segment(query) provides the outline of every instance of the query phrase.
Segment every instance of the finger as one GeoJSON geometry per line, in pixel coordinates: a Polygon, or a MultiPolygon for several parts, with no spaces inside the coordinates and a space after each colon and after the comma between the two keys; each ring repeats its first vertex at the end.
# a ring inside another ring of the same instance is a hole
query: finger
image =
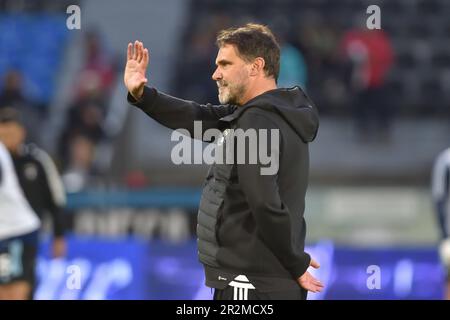
{"type": "Polygon", "coordinates": [[[128,43],[127,50],[127,60],[130,60],[132,56],[132,43],[128,43]]]}
{"type": "Polygon", "coordinates": [[[311,277],[311,281],[310,279],[311,283],[312,283],[316,285],[322,286],[322,287],[324,286],[322,282],[321,281],[317,279],[312,276],[311,277]]]}
{"type": "Polygon", "coordinates": [[[138,45],[138,41],[136,40],[134,44],[134,46],[133,59],[135,60],[137,59],[138,45]]]}
{"type": "Polygon", "coordinates": [[[137,87],[141,87],[145,85],[145,83],[146,85],[148,80],[145,78],[141,80],[139,86],[137,87]]]}
{"type": "Polygon", "coordinates": [[[144,47],[142,42],[140,42],[140,46],[139,59],[138,61],[141,62],[143,60],[144,54],[144,47]]]}
{"type": "Polygon", "coordinates": [[[319,281],[315,281],[314,284],[316,286],[322,288],[324,288],[324,284],[319,281]]]}
{"type": "Polygon", "coordinates": [[[138,42],[138,47],[137,58],[137,62],[140,63],[142,59],[143,53],[142,43],[140,42],[138,42]]]}
{"type": "Polygon", "coordinates": [[[142,61],[144,58],[144,45],[141,41],[141,46],[140,57],[139,62],[143,62],[142,61]]]}
{"type": "Polygon", "coordinates": [[[320,292],[323,290],[323,287],[322,287],[315,285],[311,285],[311,288],[310,286],[311,291],[315,293],[320,292]]]}
{"type": "Polygon", "coordinates": [[[309,291],[315,293],[317,292],[317,288],[313,286],[311,286],[306,289],[309,291]]]}
{"type": "Polygon", "coordinates": [[[149,61],[149,54],[148,49],[144,49],[143,60],[144,65],[147,66],[149,61]]]}
{"type": "Polygon", "coordinates": [[[138,42],[138,48],[137,57],[137,61],[140,62],[142,58],[142,54],[143,50],[142,47],[142,43],[140,42],[138,42]]]}
{"type": "Polygon", "coordinates": [[[311,277],[306,283],[300,284],[303,286],[308,287],[323,288],[324,286],[324,284],[320,281],[311,276],[311,277]]]}
{"type": "Polygon", "coordinates": [[[310,266],[311,266],[316,269],[320,268],[320,264],[316,261],[313,259],[312,258],[310,262],[310,266]]]}

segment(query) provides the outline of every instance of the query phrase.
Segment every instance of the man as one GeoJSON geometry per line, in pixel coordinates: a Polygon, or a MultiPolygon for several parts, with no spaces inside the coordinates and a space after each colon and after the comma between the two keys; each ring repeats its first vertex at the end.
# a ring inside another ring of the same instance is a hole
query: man
{"type": "Polygon", "coordinates": [[[376,142],[381,142],[388,141],[390,134],[392,114],[392,107],[386,100],[386,80],[394,61],[394,55],[392,46],[388,35],[383,29],[368,30],[366,26],[365,20],[360,28],[351,29],[345,33],[341,44],[345,59],[350,62],[352,69],[352,73],[350,81],[350,89],[356,100],[353,106],[353,112],[356,122],[356,126],[357,132],[363,141],[372,140],[376,142]]]}
{"type": "MultiPolygon", "coordinates": [[[[66,246],[63,234],[63,227],[61,211],[65,203],[65,195],[59,175],[51,158],[42,150],[33,145],[25,145],[26,130],[22,124],[18,111],[11,108],[0,109],[0,140],[10,153],[14,165],[8,169],[11,176],[17,177],[19,191],[23,196],[27,208],[38,221],[43,217],[44,213],[49,213],[52,217],[54,236],[52,248],[54,257],[59,257],[65,254],[66,246]]],[[[21,288],[19,295],[15,295],[14,299],[25,299],[32,298],[32,294],[35,284],[35,268],[38,240],[38,233],[34,232],[24,237],[16,239],[5,246],[11,253],[18,243],[22,248],[18,258],[20,262],[23,273],[17,275],[4,277],[3,284],[19,284],[21,288]]],[[[5,225],[5,233],[9,229],[5,225]]]]}
{"type": "Polygon", "coordinates": [[[450,148],[440,153],[435,162],[432,174],[432,195],[436,210],[437,218],[441,234],[441,241],[439,247],[439,255],[442,263],[446,269],[446,287],[445,292],[447,300],[450,300],[450,223],[450,202],[449,204],[450,196],[450,148]]]}
{"type": "Polygon", "coordinates": [[[40,141],[40,130],[39,125],[41,117],[38,111],[39,110],[39,106],[35,104],[26,97],[24,93],[25,83],[22,73],[17,70],[10,70],[5,75],[3,79],[3,87],[0,93],[0,109],[7,107],[11,107],[20,111],[23,116],[23,124],[27,129],[33,142],[40,141]]]}
{"type": "Polygon", "coordinates": [[[25,299],[29,293],[28,285],[22,280],[29,275],[30,269],[24,266],[24,258],[29,248],[29,239],[33,237],[36,231],[39,227],[39,220],[28,204],[20,188],[13,164],[10,156],[7,150],[0,140],[0,242],[0,300],[12,300],[25,299]]]}
{"type": "MultiPolygon", "coordinates": [[[[141,42],[129,43],[124,79],[128,92],[128,101],[162,124],[173,129],[186,129],[193,137],[194,131],[194,121],[202,121],[202,130],[219,129],[224,132],[222,138],[231,130],[273,130],[279,133],[279,138],[267,140],[266,150],[273,150],[279,155],[279,168],[275,174],[262,174],[263,162],[239,164],[235,161],[213,164],[206,179],[199,208],[197,230],[199,259],[204,265],[207,286],[215,288],[214,299],[234,300],[259,299],[306,299],[307,291],[317,292],[322,290],[323,284],[312,276],[307,270],[310,265],[316,268],[320,267],[304,250],[306,228],[303,216],[309,166],[308,143],[315,138],[318,127],[318,115],[311,102],[299,87],[288,89],[277,89],[276,83],[279,70],[280,49],[271,31],[264,25],[248,24],[243,27],[225,30],[219,33],[217,40],[219,50],[216,60],[217,68],[212,76],[219,89],[220,106],[202,105],[172,97],[145,85],[147,81],[145,75],[150,55],[141,42]]],[[[237,148],[237,158],[241,153],[251,155],[251,145],[242,150],[237,148]]],[[[218,139],[217,145],[230,144],[231,139],[218,139]]]]}

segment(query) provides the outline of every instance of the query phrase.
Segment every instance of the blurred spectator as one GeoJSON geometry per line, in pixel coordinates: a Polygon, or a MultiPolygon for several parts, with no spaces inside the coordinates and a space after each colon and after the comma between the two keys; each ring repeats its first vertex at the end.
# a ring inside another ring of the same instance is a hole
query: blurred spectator
{"type": "Polygon", "coordinates": [[[216,100],[216,94],[214,86],[210,82],[210,74],[212,74],[211,70],[213,70],[213,62],[211,59],[211,54],[215,48],[211,44],[212,35],[210,31],[202,31],[202,32],[195,34],[192,39],[192,44],[190,50],[187,54],[183,63],[183,70],[182,75],[179,81],[179,86],[182,91],[183,97],[189,99],[193,99],[195,98],[206,102],[212,99],[216,100]],[[193,74],[197,75],[194,77],[190,76],[193,74]]]}
{"type": "Polygon", "coordinates": [[[103,123],[105,116],[105,104],[101,101],[88,99],[79,101],[70,107],[68,113],[66,121],[66,126],[61,136],[60,141],[59,148],[61,159],[66,163],[70,162],[68,148],[74,138],[81,134],[91,141],[91,143],[95,145],[105,138],[105,134],[103,128],[103,123]]]}
{"type": "MultiPolygon", "coordinates": [[[[52,160],[46,152],[33,144],[25,144],[26,129],[22,124],[23,116],[14,108],[3,108],[0,112],[0,141],[7,148],[11,155],[21,192],[24,196],[33,214],[41,220],[45,214],[49,214],[53,226],[52,257],[63,257],[66,253],[66,245],[64,234],[63,210],[66,201],[65,192],[62,186],[59,174],[52,160]]],[[[16,292],[15,299],[25,299],[32,298],[35,287],[35,273],[37,249],[39,237],[36,231],[9,241],[8,245],[11,258],[10,264],[16,263],[18,268],[22,270],[19,274],[11,276],[7,283],[16,286],[16,292]],[[22,249],[16,251],[18,244],[22,249]]],[[[7,222],[2,219],[3,226],[8,226],[7,222]]],[[[8,187],[13,187],[10,180],[8,187]]]]}
{"type": "Polygon", "coordinates": [[[277,85],[280,87],[292,87],[296,85],[300,85],[301,87],[306,88],[307,74],[307,68],[302,54],[300,50],[291,44],[285,41],[283,37],[279,37],[280,41],[281,56],[280,57],[280,71],[277,85]]]}
{"type": "Polygon", "coordinates": [[[337,62],[332,58],[335,54],[339,39],[335,28],[329,23],[323,22],[319,15],[310,14],[305,17],[298,27],[298,39],[299,45],[305,55],[305,57],[309,64],[317,71],[323,73],[325,67],[326,69],[337,62]]]}
{"type": "Polygon", "coordinates": [[[68,192],[78,192],[92,185],[93,178],[96,174],[93,164],[95,153],[95,146],[91,139],[87,136],[82,134],[76,134],[69,142],[69,161],[62,178],[65,186],[68,192]]]}
{"type": "Polygon", "coordinates": [[[351,92],[355,95],[354,114],[358,131],[361,138],[366,139],[376,138],[379,141],[385,141],[389,138],[390,130],[391,118],[393,111],[386,98],[386,90],[385,89],[386,77],[393,63],[393,50],[389,39],[386,33],[382,30],[374,30],[364,29],[358,30],[352,29],[345,34],[342,41],[342,48],[345,59],[351,63],[352,69],[352,73],[349,85],[351,92]]]}
{"type": "Polygon", "coordinates": [[[92,87],[98,88],[100,93],[105,96],[109,96],[115,79],[116,71],[115,63],[108,52],[102,44],[101,39],[98,33],[94,31],[90,31],[85,34],[84,51],[84,61],[82,69],[80,70],[78,82],[79,86],[77,89],[78,95],[77,99],[81,99],[88,95],[92,94],[91,91],[92,87]]]}
{"type": "Polygon", "coordinates": [[[438,225],[440,232],[439,254],[441,262],[445,268],[446,284],[446,299],[450,301],[450,224],[449,226],[450,218],[450,208],[449,204],[450,198],[450,147],[439,154],[435,161],[432,173],[432,196],[437,217],[438,225]]]}
{"type": "Polygon", "coordinates": [[[0,94],[0,108],[11,107],[17,109],[23,115],[24,121],[24,125],[28,132],[28,136],[27,138],[30,142],[34,142],[38,143],[40,139],[39,132],[39,124],[42,119],[34,104],[25,97],[23,93],[23,81],[21,73],[15,70],[13,70],[6,73],[4,80],[4,85],[3,90],[0,94]]]}
{"type": "Polygon", "coordinates": [[[195,21],[195,25],[186,29],[191,31],[185,35],[185,43],[182,50],[183,54],[179,58],[179,70],[175,75],[175,90],[182,98],[193,100],[213,103],[218,101],[216,84],[210,80],[214,70],[215,58],[217,51],[215,44],[215,38],[218,31],[223,29],[231,24],[231,17],[225,13],[219,13],[195,21]]]}
{"type": "Polygon", "coordinates": [[[288,42],[300,51],[307,66],[308,92],[320,107],[322,113],[343,116],[354,116],[358,135],[380,141],[389,138],[392,119],[396,110],[408,115],[419,116],[423,114],[430,115],[430,108],[448,117],[450,108],[445,108],[449,103],[450,96],[445,89],[448,70],[450,65],[448,41],[447,22],[444,11],[434,19],[416,20],[416,13],[423,9],[422,1],[394,1],[393,5],[384,4],[382,24],[384,31],[368,31],[366,36],[361,28],[349,31],[356,16],[358,25],[366,24],[366,6],[359,0],[343,7],[334,1],[284,1],[282,5],[270,0],[263,8],[253,1],[245,1],[246,5],[238,10],[235,6],[218,1],[207,1],[193,0],[191,9],[193,13],[186,27],[179,56],[180,61],[175,80],[175,93],[188,99],[217,102],[214,84],[199,81],[204,73],[211,73],[212,68],[208,69],[214,61],[208,60],[207,38],[217,30],[216,26],[223,23],[222,27],[232,26],[243,22],[238,19],[246,18],[245,22],[254,21],[282,27],[289,36],[288,42]],[[366,61],[358,61],[354,54],[341,49],[349,44],[350,38],[359,39],[367,52],[366,61]],[[391,40],[398,53],[398,63],[391,77],[385,79],[393,63],[391,40]],[[437,103],[429,104],[430,98],[439,97],[437,103]],[[364,83],[364,76],[371,80],[364,83]],[[345,53],[342,60],[341,52],[345,53]],[[415,74],[420,77],[410,77],[415,74]]]}
{"type": "Polygon", "coordinates": [[[18,108],[18,109],[29,106],[29,104],[22,92],[22,77],[19,72],[14,70],[6,73],[4,80],[4,87],[3,91],[0,95],[0,100],[2,107],[7,105],[11,107],[18,108]]]}
{"type": "Polygon", "coordinates": [[[110,140],[105,129],[105,121],[116,76],[116,66],[108,52],[102,44],[101,38],[96,32],[90,31],[85,35],[85,53],[83,65],[79,73],[74,100],[67,112],[64,129],[61,134],[58,147],[61,160],[64,164],[64,181],[71,192],[80,190],[89,185],[89,176],[94,172],[99,173],[107,169],[96,166],[96,157],[99,144],[109,143],[110,140]]]}

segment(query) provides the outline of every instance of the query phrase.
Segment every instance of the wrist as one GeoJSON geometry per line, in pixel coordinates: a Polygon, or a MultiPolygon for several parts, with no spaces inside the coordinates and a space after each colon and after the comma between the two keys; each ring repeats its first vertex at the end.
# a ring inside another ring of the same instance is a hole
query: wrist
{"type": "Polygon", "coordinates": [[[144,91],[144,86],[142,86],[142,87],[135,91],[129,93],[132,95],[132,96],[136,101],[140,101],[142,99],[144,91]]]}

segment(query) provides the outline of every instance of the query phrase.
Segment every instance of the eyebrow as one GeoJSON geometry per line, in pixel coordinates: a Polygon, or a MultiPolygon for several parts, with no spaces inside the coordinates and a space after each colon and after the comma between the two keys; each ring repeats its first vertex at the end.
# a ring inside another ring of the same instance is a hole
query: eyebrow
{"type": "Polygon", "coordinates": [[[222,65],[222,66],[224,65],[231,64],[231,61],[224,59],[220,59],[222,60],[218,60],[216,63],[216,65],[222,65]]]}

